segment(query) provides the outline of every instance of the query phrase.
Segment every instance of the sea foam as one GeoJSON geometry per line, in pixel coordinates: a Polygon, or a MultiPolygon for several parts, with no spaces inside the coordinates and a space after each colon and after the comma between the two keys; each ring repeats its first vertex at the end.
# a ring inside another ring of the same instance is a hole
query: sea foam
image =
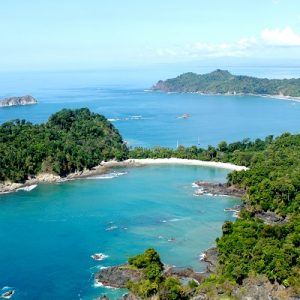
{"type": "Polygon", "coordinates": [[[17,189],[17,191],[27,191],[28,192],[36,188],[37,186],[37,184],[33,184],[33,185],[22,187],[17,189]]]}
{"type": "Polygon", "coordinates": [[[95,180],[99,179],[103,180],[101,179],[112,179],[117,177],[122,176],[127,174],[127,172],[113,172],[109,173],[97,176],[92,176],[85,178],[87,179],[91,179],[95,180]]]}

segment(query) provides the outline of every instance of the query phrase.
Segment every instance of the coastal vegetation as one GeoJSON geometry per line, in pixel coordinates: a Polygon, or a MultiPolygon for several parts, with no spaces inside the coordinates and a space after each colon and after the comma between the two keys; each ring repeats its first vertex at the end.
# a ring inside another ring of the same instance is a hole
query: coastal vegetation
{"type": "Polygon", "coordinates": [[[165,80],[165,81],[160,80],[157,84],[152,87],[153,90],[157,90],[169,92],[188,92],[210,94],[242,94],[267,95],[295,97],[300,97],[300,79],[277,79],[257,78],[248,76],[234,75],[227,71],[218,69],[210,73],[201,75],[190,72],[189,73],[185,73],[175,78],[165,80]]]}
{"type": "Polygon", "coordinates": [[[90,169],[99,164],[104,160],[115,159],[120,160],[126,159],[128,150],[117,129],[104,117],[98,114],[90,112],[88,108],[74,109],[64,109],[52,115],[45,124],[33,124],[24,120],[16,120],[2,124],[0,127],[0,182],[8,180],[14,182],[23,182],[41,172],[53,173],[62,176],[64,176],[72,172],[90,169]]]}
{"type": "Polygon", "coordinates": [[[177,278],[170,276],[164,276],[163,271],[163,265],[160,259],[159,255],[153,248],[149,248],[142,254],[137,255],[129,258],[128,262],[130,267],[138,269],[143,271],[144,277],[140,280],[136,282],[130,281],[127,286],[130,291],[144,299],[152,296],[157,295],[159,299],[165,300],[188,299],[182,286],[177,278]]]}
{"type": "Polygon", "coordinates": [[[240,142],[228,144],[222,141],[217,147],[210,146],[206,149],[191,147],[186,148],[181,146],[176,149],[158,148],[149,149],[139,148],[131,149],[129,156],[133,158],[165,158],[172,157],[231,162],[236,164],[248,166],[250,170],[242,171],[234,171],[228,174],[228,184],[246,191],[246,195],[243,197],[244,207],[240,214],[240,218],[234,222],[226,221],[223,226],[223,234],[217,241],[219,267],[217,273],[200,286],[215,285],[226,282],[240,284],[248,277],[263,275],[272,283],[276,282],[286,287],[292,288],[295,292],[300,293],[300,220],[299,216],[300,208],[300,136],[286,133],[276,138],[269,136],[265,140],[258,139],[254,141],[247,139],[240,142]],[[271,212],[285,221],[281,224],[268,224],[257,215],[271,212]]]}
{"type": "Polygon", "coordinates": [[[105,117],[91,112],[86,108],[76,110],[64,109],[52,115],[45,124],[33,124],[24,120],[16,120],[2,124],[0,128],[0,181],[23,182],[41,172],[53,173],[63,177],[72,172],[90,169],[104,161],[112,159],[121,160],[128,158],[180,158],[232,163],[249,167],[248,170],[228,173],[228,185],[247,192],[242,199],[244,203],[239,219],[234,222],[228,221],[224,222],[222,236],[216,240],[218,255],[218,267],[216,272],[198,286],[193,283],[184,287],[175,276],[166,276],[158,253],[153,249],[146,250],[144,254],[138,255],[129,259],[129,268],[143,271],[144,277],[137,282],[130,282],[127,288],[143,298],[156,294],[162,299],[184,299],[192,294],[196,294],[213,286],[225,286],[232,288],[243,283],[248,278],[263,276],[271,283],[277,283],[299,294],[300,258],[300,135],[285,133],[278,137],[269,136],[264,139],[251,140],[247,139],[233,143],[221,142],[216,146],[209,146],[205,149],[194,146],[190,147],[180,146],[176,149],[156,147],[151,149],[139,147],[128,150],[117,130],[105,117]],[[279,224],[269,224],[259,215],[271,213],[284,220],[279,224]]]}

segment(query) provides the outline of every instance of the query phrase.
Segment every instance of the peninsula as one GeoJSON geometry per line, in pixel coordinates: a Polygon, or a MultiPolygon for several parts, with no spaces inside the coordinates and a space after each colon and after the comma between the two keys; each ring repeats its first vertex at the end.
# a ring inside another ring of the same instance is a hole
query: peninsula
{"type": "Polygon", "coordinates": [[[182,74],[175,78],[158,81],[152,88],[152,90],[157,91],[171,92],[190,93],[212,94],[231,95],[253,95],[270,96],[286,98],[296,98],[300,99],[300,79],[274,79],[260,78],[238,75],[234,75],[229,72],[230,71],[218,69],[210,73],[202,75],[190,72],[182,74]]]}
{"type": "Polygon", "coordinates": [[[33,97],[29,95],[25,95],[27,96],[13,97],[11,97],[0,100],[0,107],[7,107],[14,106],[27,105],[36,104],[37,102],[37,100],[33,97]]]}
{"type": "Polygon", "coordinates": [[[67,177],[71,174],[94,174],[97,170],[96,166],[100,165],[100,162],[114,159],[118,160],[122,160],[127,157],[128,150],[121,137],[118,131],[104,116],[91,112],[86,108],[72,110],[70,109],[64,109],[52,115],[46,123],[37,125],[23,120],[16,120],[2,124],[0,128],[0,168],[0,192],[10,192],[22,187],[25,185],[36,184],[41,181],[56,181],[67,177]]]}

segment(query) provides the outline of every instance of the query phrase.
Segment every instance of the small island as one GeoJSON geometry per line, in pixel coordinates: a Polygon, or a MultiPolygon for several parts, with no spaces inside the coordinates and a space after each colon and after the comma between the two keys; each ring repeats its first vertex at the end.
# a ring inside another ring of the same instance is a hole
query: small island
{"type": "Polygon", "coordinates": [[[234,75],[229,72],[230,71],[218,69],[210,73],[202,75],[190,72],[182,74],[175,78],[158,81],[152,88],[152,90],[157,91],[171,92],[190,93],[210,94],[231,95],[252,95],[271,96],[285,98],[295,98],[300,99],[300,79],[275,79],[259,78],[248,76],[238,75],[234,75]]]}
{"type": "Polygon", "coordinates": [[[26,105],[28,105],[37,104],[37,100],[33,97],[29,95],[25,95],[27,96],[13,97],[11,97],[0,100],[0,107],[21,106],[26,105]]]}

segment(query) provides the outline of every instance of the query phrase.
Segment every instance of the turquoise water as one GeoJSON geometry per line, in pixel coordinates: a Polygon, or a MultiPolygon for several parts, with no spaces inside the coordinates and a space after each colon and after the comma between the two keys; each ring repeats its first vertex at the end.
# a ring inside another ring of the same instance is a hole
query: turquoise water
{"type": "Polygon", "coordinates": [[[91,299],[103,293],[112,295],[114,300],[122,291],[93,287],[93,273],[101,267],[125,262],[129,256],[139,253],[148,247],[154,247],[160,252],[164,262],[172,265],[193,267],[200,272],[204,267],[199,261],[199,255],[214,243],[215,238],[220,235],[221,225],[225,219],[233,219],[232,214],[223,210],[238,203],[238,199],[227,197],[194,197],[195,188],[192,187],[192,181],[199,180],[225,181],[227,171],[219,169],[188,166],[151,166],[125,170],[126,174],[112,179],[87,179],[58,184],[44,184],[29,192],[22,191],[12,194],[1,195],[0,228],[1,253],[0,258],[0,285],[16,287],[15,299],[91,299]],[[90,254],[101,252],[110,256],[106,260],[99,262],[92,261],[90,254]]]}
{"type": "MultiPolygon", "coordinates": [[[[151,246],[159,250],[164,262],[180,266],[190,266],[200,271],[205,267],[199,261],[199,254],[213,244],[216,237],[220,235],[222,223],[227,219],[233,219],[231,214],[223,209],[239,202],[231,197],[195,197],[192,182],[200,179],[219,182],[226,180],[227,171],[218,169],[187,166],[151,166],[147,167],[123,170],[126,174],[110,179],[87,179],[58,184],[42,184],[32,191],[0,195],[0,286],[10,286],[17,289],[13,299],[50,299],[92,299],[104,293],[116,299],[125,291],[94,287],[93,277],[95,272],[102,267],[125,262],[129,256],[136,254],[151,246]],[[98,252],[106,253],[110,257],[101,262],[94,262],[89,256],[98,252]]],[[[221,140],[234,141],[246,138],[264,137],[269,134],[277,135],[286,131],[299,132],[300,103],[255,97],[207,96],[188,94],[175,94],[155,93],[144,90],[159,79],[174,76],[183,71],[172,70],[161,72],[136,73],[120,72],[79,72],[0,74],[0,98],[14,95],[31,94],[39,100],[39,105],[0,109],[0,123],[17,118],[40,122],[47,120],[50,114],[62,108],[89,107],[92,111],[100,113],[111,119],[131,146],[153,146],[157,145],[175,147],[177,142],[186,146],[197,144],[199,138],[200,146],[215,145],[221,140]],[[176,118],[184,113],[189,113],[192,117],[186,120],[176,118]]],[[[300,69],[279,68],[275,69],[237,69],[235,74],[249,74],[262,77],[300,77],[300,69]]],[[[191,70],[199,72],[212,70],[191,70]]]]}
{"type": "MultiPolygon", "coordinates": [[[[71,108],[88,107],[93,111],[104,115],[110,119],[114,119],[114,123],[130,146],[161,146],[176,147],[177,143],[185,146],[198,144],[199,139],[200,146],[215,145],[224,140],[231,142],[247,138],[263,138],[270,134],[278,135],[284,132],[299,132],[300,126],[299,120],[300,108],[300,102],[294,102],[250,96],[245,97],[233,96],[205,96],[190,94],[176,94],[156,93],[144,91],[159,78],[164,78],[162,74],[149,76],[141,82],[136,73],[136,85],[131,84],[115,85],[118,80],[125,81],[125,77],[112,79],[113,75],[108,72],[108,78],[104,78],[106,74],[94,72],[88,73],[72,72],[70,73],[58,73],[9,74],[5,76],[0,73],[0,98],[12,95],[31,94],[39,100],[40,104],[32,106],[4,108],[0,110],[0,123],[17,118],[40,122],[47,120],[50,114],[66,107],[71,108]],[[192,117],[188,119],[177,119],[184,113],[189,113],[192,117]]],[[[276,71],[272,69],[268,72],[287,77],[300,76],[300,69],[287,70],[278,68],[276,71]]],[[[262,69],[260,74],[264,75],[268,70],[262,69]]],[[[236,74],[246,72],[242,70],[236,70],[236,74]]],[[[129,76],[128,83],[135,81],[129,76]]]]}
{"type": "Polygon", "coordinates": [[[223,139],[231,142],[243,139],[246,137],[255,138],[259,137],[263,138],[270,134],[279,134],[286,131],[299,132],[300,126],[299,120],[300,108],[300,103],[289,101],[276,100],[250,96],[246,97],[230,96],[203,96],[191,94],[171,94],[147,92],[142,90],[106,89],[89,88],[87,89],[49,91],[34,95],[41,101],[38,105],[0,109],[0,122],[18,118],[23,118],[36,122],[46,121],[50,114],[65,107],[70,108],[88,107],[93,111],[104,115],[110,119],[114,119],[113,123],[120,131],[124,138],[132,146],[153,146],[157,145],[175,147],[177,143],[184,145],[196,145],[199,137],[200,146],[215,145],[223,139]],[[188,113],[192,116],[188,119],[177,119],[184,113],[188,113]]]}

